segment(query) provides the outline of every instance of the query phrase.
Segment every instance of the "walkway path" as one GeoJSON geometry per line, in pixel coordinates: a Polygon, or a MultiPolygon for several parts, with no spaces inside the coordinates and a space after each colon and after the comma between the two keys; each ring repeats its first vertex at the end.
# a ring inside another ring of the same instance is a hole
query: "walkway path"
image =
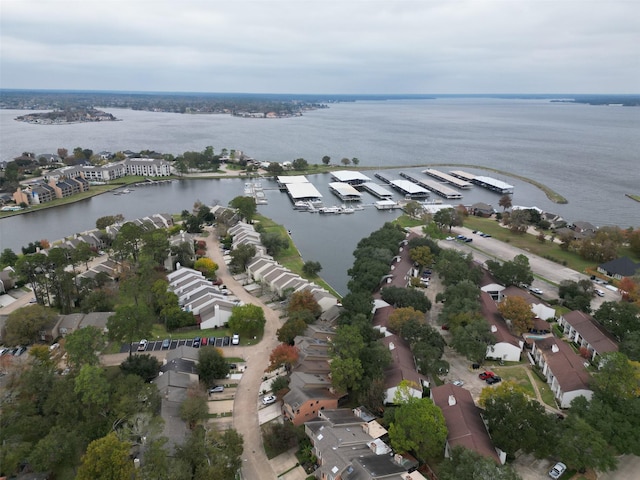
{"type": "Polygon", "coordinates": [[[215,228],[207,228],[209,235],[205,238],[207,249],[207,256],[220,266],[216,274],[241,302],[260,306],[264,311],[266,322],[262,341],[258,345],[244,349],[247,367],[238,386],[234,402],[233,417],[234,428],[243,436],[244,444],[243,464],[242,468],[243,478],[247,480],[273,480],[278,476],[274,471],[264,451],[258,417],[259,391],[265,368],[268,366],[270,353],[279,343],[276,337],[276,331],[284,323],[279,317],[279,313],[266,306],[263,302],[247,292],[240,283],[233,278],[225,264],[216,233],[215,228]]]}

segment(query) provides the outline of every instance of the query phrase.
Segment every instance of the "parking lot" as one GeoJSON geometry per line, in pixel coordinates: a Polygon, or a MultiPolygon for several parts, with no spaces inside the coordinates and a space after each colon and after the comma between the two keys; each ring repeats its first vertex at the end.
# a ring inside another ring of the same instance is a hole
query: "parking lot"
{"type": "MultiPolygon", "coordinates": [[[[138,350],[140,342],[134,342],[131,346],[133,352],[157,351],[166,350],[172,350],[177,348],[180,346],[185,346],[192,347],[194,339],[169,339],[169,346],[166,348],[162,348],[163,340],[148,341],[146,348],[142,350],[138,350]]],[[[207,338],[207,345],[200,345],[203,346],[207,346],[211,345],[217,347],[226,347],[231,345],[231,337],[227,336],[223,337],[211,337],[207,338]],[[212,339],[214,343],[210,343],[212,339]]],[[[120,353],[129,353],[129,344],[123,344],[120,349],[120,353]]]]}

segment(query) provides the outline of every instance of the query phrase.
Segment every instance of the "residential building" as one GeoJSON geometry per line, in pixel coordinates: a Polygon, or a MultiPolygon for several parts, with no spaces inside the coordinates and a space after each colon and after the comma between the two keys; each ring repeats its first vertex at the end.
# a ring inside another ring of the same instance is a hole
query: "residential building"
{"type": "Polygon", "coordinates": [[[415,398],[422,398],[423,392],[423,388],[430,385],[428,379],[417,371],[414,357],[407,342],[397,335],[385,331],[385,337],[380,340],[389,351],[391,356],[391,363],[384,373],[385,398],[384,399],[384,404],[391,404],[395,403],[395,399],[398,389],[402,386],[406,387],[409,394],[415,398]]]}
{"type": "Polygon", "coordinates": [[[559,326],[562,328],[565,335],[580,348],[586,348],[589,353],[589,357],[593,362],[598,355],[614,352],[618,352],[618,344],[612,337],[608,335],[602,327],[589,315],[581,311],[573,311],[566,314],[562,315],[558,321],[559,326]]]}
{"type": "Polygon", "coordinates": [[[445,458],[449,458],[453,448],[459,446],[475,452],[485,457],[490,458],[501,464],[505,463],[507,454],[494,446],[478,408],[475,404],[470,391],[449,383],[431,388],[430,399],[442,410],[448,432],[444,454],[445,458]]]}
{"type": "Polygon", "coordinates": [[[0,271],[0,293],[6,293],[10,290],[15,286],[14,274],[15,272],[13,268],[9,266],[0,271]]]}
{"type": "Polygon", "coordinates": [[[589,388],[590,376],[586,369],[585,360],[575,353],[567,343],[554,337],[534,340],[530,359],[534,365],[538,366],[545,377],[557,401],[560,408],[569,408],[572,401],[580,395],[590,400],[594,392],[589,388]]]}
{"type": "Polygon", "coordinates": [[[283,398],[283,417],[297,426],[302,424],[315,418],[324,410],[337,409],[340,395],[334,392],[330,378],[326,375],[315,374],[298,371],[294,371],[290,376],[289,391],[283,398]]]}
{"type": "Polygon", "coordinates": [[[598,266],[597,271],[609,277],[620,280],[625,277],[631,277],[639,273],[640,273],[640,262],[635,262],[628,257],[624,256],[607,262],[598,266]]]}
{"type": "Polygon", "coordinates": [[[524,346],[524,341],[514,336],[499,311],[495,302],[487,292],[481,292],[481,310],[482,314],[489,324],[490,328],[495,340],[493,345],[487,347],[486,358],[497,359],[504,361],[520,361],[522,350],[524,346]]]}

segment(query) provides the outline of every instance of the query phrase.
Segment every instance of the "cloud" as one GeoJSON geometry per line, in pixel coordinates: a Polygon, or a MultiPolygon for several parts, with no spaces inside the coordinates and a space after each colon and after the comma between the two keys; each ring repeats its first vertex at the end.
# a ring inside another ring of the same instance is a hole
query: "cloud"
{"type": "Polygon", "coordinates": [[[132,90],[369,93],[584,92],[637,92],[640,81],[640,4],[619,0],[572,1],[500,0],[371,0],[227,0],[127,0],[83,1],[3,0],[0,41],[2,46],[0,81],[3,88],[127,89],[132,90]]]}

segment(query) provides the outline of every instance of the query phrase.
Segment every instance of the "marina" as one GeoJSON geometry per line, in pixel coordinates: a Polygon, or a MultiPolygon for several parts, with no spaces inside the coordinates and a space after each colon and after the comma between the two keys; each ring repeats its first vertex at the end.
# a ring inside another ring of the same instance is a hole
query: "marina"
{"type": "Polygon", "coordinates": [[[408,180],[390,180],[390,185],[405,196],[405,198],[418,199],[423,199],[429,197],[429,192],[424,188],[420,186],[415,183],[408,180]]]}
{"type": "Polygon", "coordinates": [[[413,183],[414,183],[447,199],[461,199],[462,195],[458,192],[444,185],[434,181],[430,180],[421,180],[406,173],[402,172],[399,175],[408,180],[413,183]]]}
{"type": "Polygon", "coordinates": [[[360,172],[354,171],[344,170],[336,171],[330,172],[331,178],[338,182],[346,183],[350,185],[355,186],[360,185],[367,182],[371,182],[370,178],[360,172]]]}
{"type": "Polygon", "coordinates": [[[361,188],[366,191],[370,193],[376,197],[382,199],[388,199],[393,197],[393,193],[385,188],[375,183],[371,182],[366,182],[361,184],[361,188]]]}
{"type": "Polygon", "coordinates": [[[332,193],[337,196],[343,201],[361,201],[362,194],[352,186],[350,184],[341,182],[331,182],[327,185],[332,193]]]}
{"type": "Polygon", "coordinates": [[[253,197],[256,202],[256,204],[261,205],[268,204],[268,201],[266,197],[261,183],[259,182],[245,182],[244,192],[245,196],[253,197]]]}

